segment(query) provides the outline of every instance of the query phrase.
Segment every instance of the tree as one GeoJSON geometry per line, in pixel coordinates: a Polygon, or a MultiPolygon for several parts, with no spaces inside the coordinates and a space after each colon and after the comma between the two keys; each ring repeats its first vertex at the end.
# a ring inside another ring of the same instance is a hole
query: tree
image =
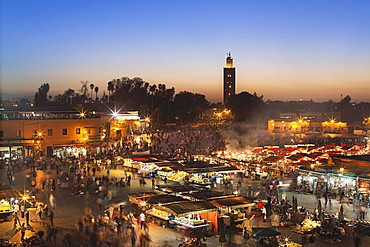
{"type": "Polygon", "coordinates": [[[94,90],[96,94],[96,101],[99,101],[98,94],[97,96],[99,89],[100,88],[96,86],[94,90]]]}
{"type": "Polygon", "coordinates": [[[93,85],[95,84],[90,84],[91,94],[91,100],[93,96],[93,90],[95,86],[93,85]]]}
{"type": "Polygon", "coordinates": [[[183,123],[187,123],[191,122],[195,120],[207,109],[208,109],[209,103],[205,98],[205,96],[200,94],[195,94],[190,92],[184,91],[183,91],[178,94],[176,94],[174,100],[173,105],[176,115],[176,119],[178,119],[183,123]]]}
{"type": "Polygon", "coordinates": [[[253,95],[247,92],[243,92],[238,94],[234,95],[229,98],[228,107],[232,112],[234,114],[236,122],[237,121],[246,121],[251,122],[252,120],[256,121],[260,120],[260,117],[265,117],[263,116],[264,110],[264,103],[262,99],[263,97],[264,96],[258,97],[256,93],[253,94],[253,95]]]}
{"type": "Polygon", "coordinates": [[[47,97],[47,93],[48,93],[50,89],[50,85],[47,83],[45,83],[41,85],[38,90],[35,94],[34,103],[35,101],[35,106],[40,107],[48,106],[47,105],[48,101],[47,97]]]}
{"type": "Polygon", "coordinates": [[[87,93],[88,87],[87,89],[88,81],[81,81],[80,83],[82,84],[80,90],[81,93],[86,97],[87,97],[87,93]]]}

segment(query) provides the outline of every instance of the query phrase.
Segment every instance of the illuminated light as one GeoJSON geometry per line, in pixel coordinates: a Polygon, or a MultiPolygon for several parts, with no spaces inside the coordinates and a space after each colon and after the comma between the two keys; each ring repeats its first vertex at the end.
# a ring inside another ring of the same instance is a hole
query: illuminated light
{"type": "Polygon", "coordinates": [[[336,121],[334,120],[329,121],[332,123],[333,123],[336,121]]]}
{"type": "Polygon", "coordinates": [[[42,136],[42,133],[40,132],[39,131],[38,136],[42,136]]]}
{"type": "Polygon", "coordinates": [[[150,119],[149,118],[145,118],[145,121],[150,122],[150,119]]]}
{"type": "Polygon", "coordinates": [[[311,168],[314,168],[315,165],[313,164],[311,164],[311,168]]]}
{"type": "Polygon", "coordinates": [[[115,117],[119,116],[118,115],[118,112],[114,112],[111,114],[115,117]]]}
{"type": "Polygon", "coordinates": [[[83,113],[80,113],[80,116],[83,117],[85,116],[85,113],[81,112],[83,113]]]}
{"type": "Polygon", "coordinates": [[[340,172],[343,172],[344,170],[344,168],[342,166],[340,169],[340,172]]]}
{"type": "Polygon", "coordinates": [[[302,119],[299,119],[299,123],[302,123],[303,122],[302,119]]]}
{"type": "Polygon", "coordinates": [[[38,145],[40,142],[40,140],[37,140],[38,145]]]}

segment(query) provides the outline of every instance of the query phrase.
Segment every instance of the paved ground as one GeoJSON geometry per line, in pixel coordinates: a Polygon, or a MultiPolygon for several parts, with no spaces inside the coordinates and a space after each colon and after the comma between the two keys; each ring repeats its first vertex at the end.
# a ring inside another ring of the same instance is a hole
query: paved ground
{"type": "MultiPolygon", "coordinates": [[[[58,233],[57,244],[53,244],[48,246],[63,246],[62,239],[65,233],[69,232],[73,234],[75,243],[73,246],[89,246],[83,235],[77,235],[75,225],[84,214],[83,208],[85,204],[84,198],[72,196],[70,188],[66,187],[58,191],[54,192],[58,206],[54,209],[55,215],[55,224],[58,228],[58,233]]],[[[172,229],[162,227],[149,223],[151,240],[153,241],[151,246],[162,246],[166,240],[170,246],[177,247],[181,242],[181,234],[172,229]]],[[[121,200],[127,200],[127,193],[143,191],[152,191],[149,180],[146,186],[140,186],[138,180],[134,178],[131,187],[120,187],[113,199],[114,201],[121,200]]],[[[9,238],[14,242],[20,242],[20,234],[19,230],[13,230],[12,226],[13,222],[0,223],[0,238],[9,238]]],[[[288,192],[287,196],[289,200],[293,195],[297,196],[299,205],[303,204],[310,210],[314,209],[317,205],[317,200],[314,195],[295,194],[288,192]]],[[[30,236],[41,230],[45,230],[44,221],[38,221],[34,211],[31,211],[31,225],[26,233],[26,237],[30,236]]],[[[28,171],[25,170],[17,172],[16,177],[15,188],[22,189],[29,187],[25,183],[25,176],[28,171]]],[[[292,229],[286,228],[279,228],[283,237],[288,237],[296,242],[300,242],[301,236],[292,232],[292,229]]],[[[251,185],[253,189],[258,187],[260,181],[245,180],[243,180],[242,194],[246,194],[248,185],[251,185]]],[[[91,208],[95,216],[103,213],[96,204],[96,195],[92,194],[90,200],[91,208]]],[[[341,243],[334,246],[349,246],[353,245],[353,240],[349,237],[343,235],[341,243]]],[[[327,212],[336,213],[339,207],[339,202],[333,199],[331,207],[327,206],[327,212]]],[[[39,200],[46,202],[49,196],[49,192],[40,190],[37,196],[39,200]]],[[[211,246],[221,246],[218,237],[209,237],[207,241],[211,246]]],[[[272,224],[269,221],[265,222],[259,219],[254,227],[268,227],[272,224]]],[[[332,246],[319,237],[316,246],[332,246]]],[[[45,174],[41,171],[38,171],[38,180],[45,176],[54,177],[55,173],[45,174]]],[[[351,205],[348,211],[348,217],[354,219],[357,217],[353,210],[351,205]]],[[[370,246],[370,241],[368,237],[362,237],[363,246],[370,246]]],[[[118,170],[111,170],[111,176],[121,176],[122,171],[118,170]]],[[[5,172],[1,170],[0,181],[7,181],[5,172]]],[[[247,242],[245,246],[256,246],[256,242],[252,239],[247,242]]],[[[124,210],[130,210],[129,202],[124,210]]],[[[216,189],[223,191],[223,186],[216,189]]],[[[126,242],[119,246],[127,246],[126,242]]],[[[21,219],[22,223],[25,220],[21,219]]]]}

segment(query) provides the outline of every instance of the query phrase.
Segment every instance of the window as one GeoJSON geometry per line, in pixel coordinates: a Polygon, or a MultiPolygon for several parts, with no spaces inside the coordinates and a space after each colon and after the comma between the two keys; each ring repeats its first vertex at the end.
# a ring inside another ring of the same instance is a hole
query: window
{"type": "Polygon", "coordinates": [[[16,130],[16,137],[21,137],[21,130],[16,130]]]}
{"type": "Polygon", "coordinates": [[[232,88],[231,84],[230,86],[229,84],[229,88],[232,88]]]}
{"type": "Polygon", "coordinates": [[[80,128],[76,128],[76,134],[81,134],[81,129],[80,128]]]}
{"type": "Polygon", "coordinates": [[[63,128],[62,131],[62,135],[67,135],[67,128],[63,128]]]}
{"type": "Polygon", "coordinates": [[[49,129],[47,130],[48,136],[52,136],[53,134],[53,129],[49,129]]]}
{"type": "Polygon", "coordinates": [[[4,131],[2,130],[0,130],[0,137],[4,137],[4,131]]]}

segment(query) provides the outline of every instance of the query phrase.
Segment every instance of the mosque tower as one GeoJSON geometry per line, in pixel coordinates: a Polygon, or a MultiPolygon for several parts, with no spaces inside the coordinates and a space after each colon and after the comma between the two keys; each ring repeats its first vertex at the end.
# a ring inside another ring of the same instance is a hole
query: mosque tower
{"type": "Polygon", "coordinates": [[[236,77],[236,69],[233,65],[233,58],[231,57],[231,53],[229,52],[227,57],[226,60],[226,65],[223,69],[224,78],[223,83],[223,104],[226,108],[227,106],[229,97],[233,95],[235,95],[236,77]]]}

